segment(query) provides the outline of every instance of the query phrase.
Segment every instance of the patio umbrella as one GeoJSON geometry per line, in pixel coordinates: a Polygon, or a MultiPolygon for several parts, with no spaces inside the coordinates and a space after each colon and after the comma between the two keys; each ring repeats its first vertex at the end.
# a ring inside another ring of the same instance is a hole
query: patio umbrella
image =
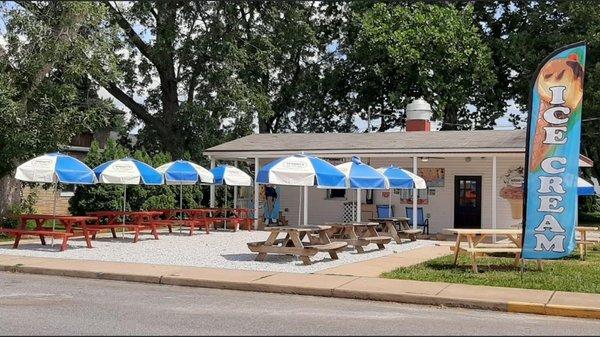
{"type": "MultiPolygon", "coordinates": [[[[227,197],[228,195],[227,186],[234,186],[234,190],[238,186],[251,186],[253,178],[238,168],[230,165],[223,164],[215,167],[210,172],[214,175],[215,179],[214,183],[217,185],[224,185],[225,189],[225,209],[227,206],[227,197]]],[[[237,203],[235,191],[234,192],[234,201],[233,208],[236,208],[236,203],[237,203]]],[[[225,228],[227,223],[224,223],[225,228]]]]}
{"type": "Polygon", "coordinates": [[[386,177],[390,191],[388,198],[388,214],[392,215],[391,214],[391,189],[427,189],[426,183],[424,179],[407,170],[391,165],[385,168],[380,168],[377,170],[386,177]]]}
{"type": "Polygon", "coordinates": [[[346,187],[352,189],[356,189],[357,198],[356,201],[357,205],[356,210],[357,210],[356,221],[361,221],[360,209],[361,197],[361,189],[387,189],[388,187],[387,180],[383,174],[370,166],[361,162],[360,158],[353,156],[351,161],[349,162],[337,165],[336,168],[345,174],[346,180],[346,187]]]}
{"type": "Polygon", "coordinates": [[[214,183],[214,175],[208,170],[192,162],[183,160],[178,160],[171,162],[159,166],[156,170],[164,175],[165,183],[169,185],[179,185],[180,189],[180,203],[179,208],[182,209],[182,189],[183,185],[193,185],[199,182],[204,183],[214,183]]]}
{"type": "MultiPolygon", "coordinates": [[[[162,174],[151,166],[133,158],[125,157],[127,158],[109,161],[102,164],[93,169],[94,172],[100,183],[111,184],[119,184],[124,185],[123,204],[123,211],[126,211],[126,189],[127,185],[136,185],[140,184],[151,185],[162,185],[164,182],[164,178],[162,174]]],[[[125,217],[123,217],[123,222],[125,222],[125,217]]],[[[123,229],[123,237],[124,235],[124,227],[123,229]]]]}
{"type": "MultiPolygon", "coordinates": [[[[82,162],[75,158],[67,155],[56,152],[39,156],[28,161],[17,167],[16,171],[15,178],[21,181],[40,183],[49,183],[54,184],[54,192],[53,215],[56,216],[56,206],[58,187],[58,183],[69,184],[94,184],[98,181],[92,170],[82,162]]],[[[53,219],[53,231],[55,228],[55,219],[53,219]]],[[[54,238],[51,239],[53,244],[54,238]]]]}
{"type": "MultiPolygon", "coordinates": [[[[302,155],[294,155],[277,159],[267,164],[260,169],[258,173],[256,182],[262,184],[272,184],[279,185],[300,186],[304,186],[304,225],[307,225],[307,212],[308,214],[307,202],[308,186],[317,186],[318,188],[333,189],[342,189],[346,188],[346,176],[334,166],[326,161],[314,156],[300,154],[302,155]]],[[[299,209],[298,225],[300,223],[300,207],[299,209]]]]}
{"type": "Polygon", "coordinates": [[[578,182],[577,187],[578,195],[585,196],[589,196],[596,195],[594,188],[594,185],[590,183],[584,179],[580,177],[578,177],[578,182]]]}
{"type": "MultiPolygon", "coordinates": [[[[224,165],[219,165],[210,171],[214,176],[214,183],[218,185],[235,186],[252,186],[252,179],[249,175],[238,168],[233,166],[222,164],[224,165]]],[[[225,189],[225,204],[227,204],[227,189],[225,189]]],[[[235,201],[234,202],[233,208],[236,208],[235,201]]]]}

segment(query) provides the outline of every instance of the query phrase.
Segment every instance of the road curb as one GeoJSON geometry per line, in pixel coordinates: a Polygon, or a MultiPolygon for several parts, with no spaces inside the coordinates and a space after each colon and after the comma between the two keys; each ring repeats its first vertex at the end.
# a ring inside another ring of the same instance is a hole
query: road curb
{"type": "MultiPolygon", "coordinates": [[[[437,295],[378,291],[341,289],[341,287],[324,288],[308,287],[300,285],[278,284],[261,284],[259,279],[251,281],[242,281],[185,277],[171,274],[158,275],[104,272],[91,270],[81,270],[62,268],[52,268],[19,264],[12,265],[0,264],[0,271],[45,275],[107,280],[169,285],[245,291],[291,294],[351,299],[381,301],[414,304],[487,310],[520,313],[600,319],[600,308],[596,308],[512,301],[497,301],[446,297],[437,295]]],[[[369,277],[356,277],[364,279],[369,277]]]]}

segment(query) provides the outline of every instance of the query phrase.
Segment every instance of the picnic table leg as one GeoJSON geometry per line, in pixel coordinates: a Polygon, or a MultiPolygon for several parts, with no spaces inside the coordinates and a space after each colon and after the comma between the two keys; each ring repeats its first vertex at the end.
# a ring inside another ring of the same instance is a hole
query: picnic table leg
{"type": "Polygon", "coordinates": [[[457,234],[457,237],[456,242],[454,248],[454,263],[452,263],[456,266],[459,253],[461,240],[461,234],[457,234]]]}
{"type": "MultiPolygon", "coordinates": [[[[36,230],[43,230],[43,224],[44,220],[35,220],[36,222],[36,230]]],[[[45,237],[43,235],[39,235],[40,240],[42,245],[46,245],[45,237]]],[[[26,223],[25,226],[26,228],[26,223]]]]}
{"type": "MultiPolygon", "coordinates": [[[[373,226],[368,226],[367,229],[367,233],[372,236],[377,237],[379,236],[376,230],[373,226]]],[[[385,245],[381,243],[377,243],[378,249],[381,250],[385,249],[385,245]]]]}
{"type": "Polygon", "coordinates": [[[394,222],[386,221],[384,226],[385,230],[385,232],[387,235],[392,237],[396,243],[401,244],[402,242],[401,238],[400,238],[396,229],[393,223],[394,222]]]}
{"type": "MultiPolygon", "coordinates": [[[[478,268],[476,258],[476,254],[475,252],[471,252],[472,265],[472,269],[474,273],[478,273],[478,268]]],[[[468,235],[467,236],[468,243],[470,248],[474,248],[475,246],[473,242],[472,236],[468,235]]]]}
{"type": "MultiPolygon", "coordinates": [[[[290,235],[291,241],[295,244],[293,245],[299,248],[303,248],[304,247],[299,236],[298,232],[291,232],[290,235]]],[[[309,257],[305,255],[299,255],[300,259],[302,260],[304,265],[309,265],[312,263],[309,257]]]]}
{"type": "Polygon", "coordinates": [[[117,238],[116,232],[115,228],[110,228],[113,238],[117,238]]]}
{"type": "MultiPolygon", "coordinates": [[[[267,246],[272,246],[276,239],[279,233],[278,231],[272,231],[267,240],[265,241],[264,245],[267,246]]],[[[264,261],[266,257],[267,253],[261,253],[263,252],[259,253],[258,254],[255,260],[258,261],[264,261]]]]}
{"type": "Polygon", "coordinates": [[[63,236],[62,244],[61,245],[60,251],[65,251],[67,248],[68,239],[69,237],[65,235],[66,236],[63,236]]]}
{"type": "Polygon", "coordinates": [[[17,233],[15,236],[15,240],[13,244],[13,249],[19,248],[18,247],[21,237],[22,234],[21,233],[17,233]]]}
{"type": "Polygon", "coordinates": [[[152,224],[150,225],[151,229],[151,234],[154,236],[155,240],[158,240],[159,238],[157,231],[156,225],[152,225],[152,224]]]}
{"type": "Polygon", "coordinates": [[[139,238],[140,231],[139,227],[136,227],[134,233],[134,237],[133,241],[134,243],[138,242],[139,238]]]}
{"type": "Polygon", "coordinates": [[[190,227],[188,236],[192,236],[195,228],[196,221],[190,221],[190,227]]]}

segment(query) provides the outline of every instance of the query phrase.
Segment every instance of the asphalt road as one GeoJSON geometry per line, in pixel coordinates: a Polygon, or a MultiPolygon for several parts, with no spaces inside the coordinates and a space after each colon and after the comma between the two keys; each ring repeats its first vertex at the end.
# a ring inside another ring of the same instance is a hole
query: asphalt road
{"type": "Polygon", "coordinates": [[[311,335],[315,334],[338,335],[408,334],[417,335],[496,334],[500,335],[517,334],[551,335],[558,334],[599,334],[600,321],[485,311],[315,297],[245,292],[121,282],[6,273],[0,272],[0,335],[115,334],[138,335],[161,334],[227,335],[254,334],[287,335],[311,335]]]}

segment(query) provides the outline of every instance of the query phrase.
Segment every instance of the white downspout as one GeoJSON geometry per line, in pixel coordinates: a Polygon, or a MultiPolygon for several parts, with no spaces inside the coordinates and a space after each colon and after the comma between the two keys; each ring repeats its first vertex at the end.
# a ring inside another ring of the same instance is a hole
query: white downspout
{"type": "MultiPolygon", "coordinates": [[[[210,186],[210,208],[214,208],[215,206],[215,186],[216,185],[212,184],[210,186]]],[[[211,170],[215,168],[215,159],[211,158],[210,159],[210,168],[211,170]]]]}
{"type": "Polygon", "coordinates": [[[254,227],[255,231],[258,227],[259,215],[259,186],[257,182],[258,175],[259,169],[259,158],[255,158],[255,169],[254,190],[254,217],[255,215],[254,227]]]}
{"type": "MultiPolygon", "coordinates": [[[[497,227],[497,157],[493,155],[492,162],[492,217],[492,229],[496,229],[497,227]]],[[[494,234],[493,237],[493,243],[496,243],[496,234],[494,234]]]]}
{"type": "MultiPolygon", "coordinates": [[[[416,188],[413,188],[413,210],[412,208],[413,229],[417,229],[417,201],[418,193],[416,188]]],[[[417,171],[417,158],[415,155],[413,158],[413,172],[416,176],[418,174],[417,171]]]]}

